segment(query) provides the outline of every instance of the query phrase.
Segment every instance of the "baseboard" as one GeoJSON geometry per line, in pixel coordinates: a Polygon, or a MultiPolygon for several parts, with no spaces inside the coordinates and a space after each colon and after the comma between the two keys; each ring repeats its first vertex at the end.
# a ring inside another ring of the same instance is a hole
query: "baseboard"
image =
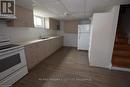
{"type": "Polygon", "coordinates": [[[73,47],[77,48],[77,45],[62,45],[65,47],[73,47]]]}
{"type": "Polygon", "coordinates": [[[64,47],[75,48],[77,49],[77,47],[73,46],[62,46],[64,47]]]}
{"type": "Polygon", "coordinates": [[[110,64],[108,68],[111,70],[112,68],[112,64],[110,64]]]}
{"type": "Polygon", "coordinates": [[[115,70],[124,71],[130,72],[130,69],[128,68],[115,67],[112,67],[111,70],[115,70]]]}
{"type": "Polygon", "coordinates": [[[78,49],[77,47],[77,50],[82,51],[87,51],[89,50],[83,49],[78,49]]]}

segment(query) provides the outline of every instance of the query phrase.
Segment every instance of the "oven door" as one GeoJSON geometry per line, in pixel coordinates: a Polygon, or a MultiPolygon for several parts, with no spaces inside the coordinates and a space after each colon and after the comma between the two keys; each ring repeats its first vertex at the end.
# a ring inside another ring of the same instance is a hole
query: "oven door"
{"type": "Polygon", "coordinates": [[[5,78],[19,69],[26,65],[26,62],[24,50],[22,47],[22,49],[18,48],[20,49],[11,50],[3,53],[0,53],[0,80],[1,80],[5,78]]]}

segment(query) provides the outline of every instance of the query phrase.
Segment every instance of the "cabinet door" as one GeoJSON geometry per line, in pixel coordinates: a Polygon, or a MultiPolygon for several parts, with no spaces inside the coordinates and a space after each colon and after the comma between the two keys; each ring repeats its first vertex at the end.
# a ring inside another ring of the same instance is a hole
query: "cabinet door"
{"type": "Polygon", "coordinates": [[[27,65],[29,70],[31,69],[39,63],[49,56],[53,53],[63,45],[63,37],[58,37],[60,38],[56,38],[43,41],[27,45],[26,47],[25,45],[25,52],[27,61],[27,65]]]}
{"type": "Polygon", "coordinates": [[[50,29],[56,29],[56,30],[60,28],[60,21],[55,19],[50,18],[49,21],[50,25],[50,29]]]}
{"type": "Polygon", "coordinates": [[[29,70],[33,68],[34,66],[38,64],[38,57],[37,52],[38,54],[37,49],[37,44],[32,44],[25,47],[25,52],[27,61],[27,65],[29,70]]]}
{"type": "Polygon", "coordinates": [[[55,23],[54,19],[50,18],[49,22],[50,24],[50,29],[55,29],[55,23]]]}
{"type": "Polygon", "coordinates": [[[9,21],[8,24],[8,26],[19,27],[34,27],[33,16],[33,11],[19,6],[16,6],[16,15],[17,19],[9,21]]]}
{"type": "Polygon", "coordinates": [[[78,29],[78,21],[73,21],[69,20],[71,21],[64,21],[64,32],[67,33],[76,33],[77,35],[78,29]]]}
{"type": "Polygon", "coordinates": [[[39,63],[45,59],[48,55],[47,54],[47,45],[46,41],[41,41],[43,42],[39,42],[37,48],[38,61],[39,63]]]}

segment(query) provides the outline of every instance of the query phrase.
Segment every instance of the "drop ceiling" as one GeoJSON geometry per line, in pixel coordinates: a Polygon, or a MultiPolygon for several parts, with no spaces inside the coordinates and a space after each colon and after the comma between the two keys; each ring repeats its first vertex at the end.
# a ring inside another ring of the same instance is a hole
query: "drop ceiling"
{"type": "Polygon", "coordinates": [[[125,4],[130,4],[130,0],[16,0],[16,4],[19,5],[23,6],[30,9],[36,8],[39,9],[45,13],[48,14],[48,17],[54,17],[60,19],[82,19],[91,17],[93,13],[98,12],[103,12],[108,10],[113,7],[112,6],[116,5],[125,4]]]}

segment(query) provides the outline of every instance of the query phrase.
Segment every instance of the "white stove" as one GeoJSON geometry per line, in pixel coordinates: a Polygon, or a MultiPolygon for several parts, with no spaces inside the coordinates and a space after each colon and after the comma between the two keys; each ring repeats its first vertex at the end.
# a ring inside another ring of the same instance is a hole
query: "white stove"
{"type": "Polygon", "coordinates": [[[7,39],[2,40],[4,39],[0,40],[0,87],[9,87],[13,84],[18,80],[28,73],[26,61],[24,50],[24,47],[16,44],[13,44],[7,39]]]}

